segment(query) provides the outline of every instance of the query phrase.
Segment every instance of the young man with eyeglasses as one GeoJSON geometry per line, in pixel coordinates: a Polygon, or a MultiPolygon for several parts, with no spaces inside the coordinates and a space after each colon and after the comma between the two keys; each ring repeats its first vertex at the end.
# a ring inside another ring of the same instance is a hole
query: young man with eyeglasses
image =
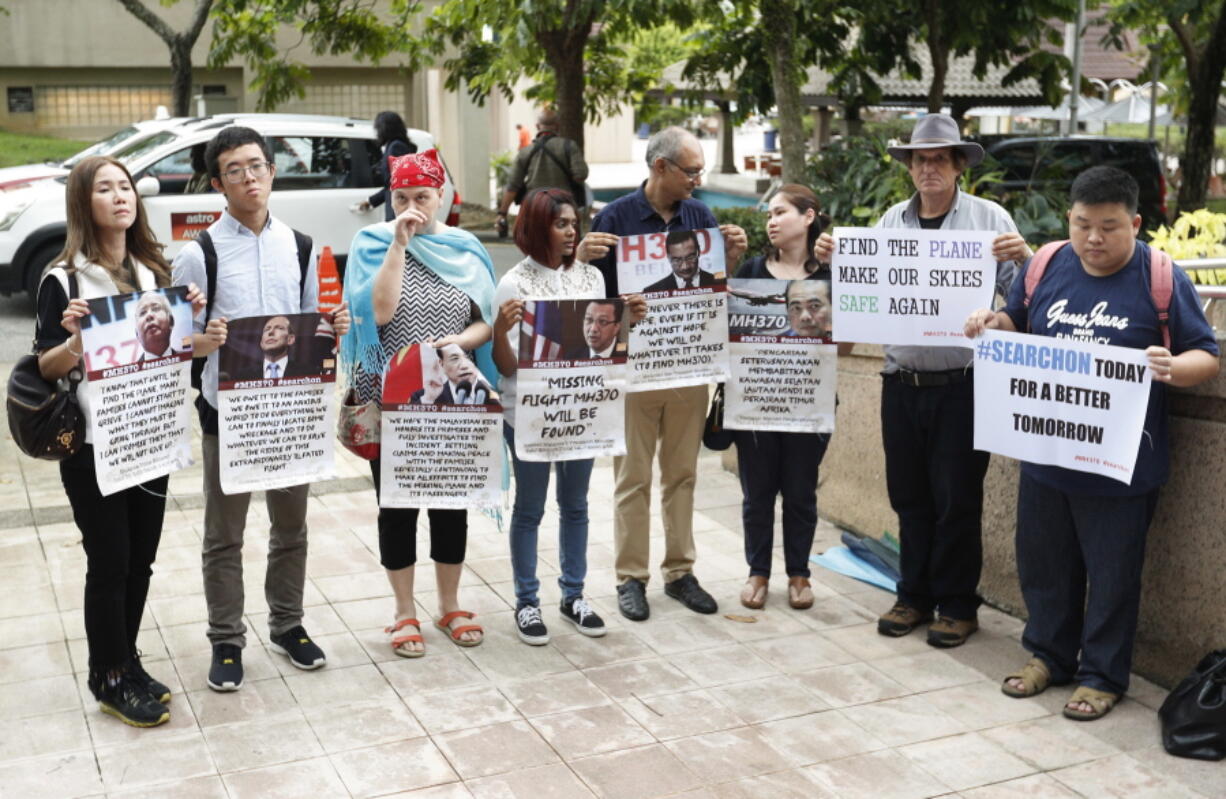
{"type": "MultiPolygon", "coordinates": [[[[220,486],[217,400],[218,366],[216,349],[225,343],[227,319],[306,313],[317,310],[316,254],[307,237],[300,245],[311,249],[303,273],[298,234],[271,215],[268,208],[275,168],[264,136],[249,128],[233,126],[222,129],[206,147],[205,158],[212,187],[226,197],[227,209],[206,231],[215,259],[215,280],[208,280],[205,251],[198,240],[188,243],[173,261],[174,284],[211,285],[210,308],[195,319],[194,357],[207,357],[197,404],[201,419],[204,468],[205,524],[202,561],[205,592],[209,615],[208,636],[214,650],[207,684],[216,691],[236,691],[243,685],[242,650],[245,645],[242,545],[250,494],[224,494],[220,486]]],[[[323,667],[327,658],[302,627],[307,550],[306,509],[309,485],[301,485],[265,493],[271,524],[265,582],[271,650],[288,656],[293,665],[303,670],[323,667]]],[[[331,320],[337,336],[348,329],[348,312],[342,304],[331,320]]]]}
{"type": "MultiPolygon", "coordinates": [[[[619,610],[628,620],[644,621],[650,613],[645,590],[649,575],[650,499],[653,459],[659,456],[665,551],[661,567],[666,594],[697,613],[716,613],[716,600],[700,586],[694,574],[693,507],[698,455],[707,408],[708,386],[699,385],[627,394],[625,412],[627,455],[615,459],[615,557],[619,610]]],[[[699,140],[680,127],[669,127],[653,135],[647,146],[648,179],[635,191],[608,204],[595,219],[591,230],[623,236],[664,232],[670,235],[718,226],[724,237],[725,261],[728,271],[735,267],[748,244],[744,230],[734,225],[720,226],[708,206],[692,198],[693,190],[701,184],[705,161],[699,140]]],[[[604,275],[607,297],[619,297],[615,246],[604,257],[592,261],[604,275]]],[[[684,244],[677,242],[677,254],[684,272],[689,253],[684,244]]],[[[677,289],[675,273],[666,278],[677,289]]]]}

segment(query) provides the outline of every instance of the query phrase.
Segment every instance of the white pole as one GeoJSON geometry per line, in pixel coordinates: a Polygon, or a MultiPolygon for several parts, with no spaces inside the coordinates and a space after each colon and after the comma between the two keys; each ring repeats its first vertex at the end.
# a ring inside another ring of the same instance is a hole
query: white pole
{"type": "Polygon", "coordinates": [[[1078,0],[1075,35],[1073,46],[1073,60],[1072,85],[1069,103],[1070,108],[1067,135],[1075,135],[1077,131],[1077,121],[1079,105],[1082,58],[1082,39],[1085,23],[1085,0],[1078,0]]]}

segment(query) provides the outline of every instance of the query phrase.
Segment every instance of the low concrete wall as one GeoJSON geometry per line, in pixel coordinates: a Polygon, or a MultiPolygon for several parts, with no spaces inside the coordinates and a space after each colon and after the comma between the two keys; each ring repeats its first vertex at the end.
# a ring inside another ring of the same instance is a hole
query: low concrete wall
{"type": "MultiPolygon", "coordinates": [[[[1226,646],[1226,604],[1221,600],[1226,584],[1226,494],[1221,489],[1226,463],[1226,375],[1191,390],[1173,390],[1171,398],[1172,478],[1164,490],[1149,535],[1140,623],[1134,670],[1167,686],[1181,678],[1207,650],[1226,646]]],[[[871,536],[897,530],[897,518],[891,511],[886,493],[879,416],[882,361],[880,347],[857,345],[856,354],[840,359],[838,381],[840,402],[835,433],[821,468],[818,498],[820,515],[843,527],[871,536]]],[[[1025,614],[1017,581],[1013,542],[1018,464],[1009,458],[993,456],[985,484],[984,537],[984,569],[979,591],[990,603],[1024,618],[1025,614]]]]}

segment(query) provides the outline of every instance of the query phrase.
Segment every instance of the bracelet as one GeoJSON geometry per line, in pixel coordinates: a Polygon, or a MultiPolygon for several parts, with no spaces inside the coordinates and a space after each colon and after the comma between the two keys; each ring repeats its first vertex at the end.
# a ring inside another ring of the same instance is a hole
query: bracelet
{"type": "Polygon", "coordinates": [[[83,356],[83,351],[79,352],[76,352],[71,349],[70,345],[71,337],[64,342],[65,348],[69,353],[75,357],[79,358],[83,356]]]}

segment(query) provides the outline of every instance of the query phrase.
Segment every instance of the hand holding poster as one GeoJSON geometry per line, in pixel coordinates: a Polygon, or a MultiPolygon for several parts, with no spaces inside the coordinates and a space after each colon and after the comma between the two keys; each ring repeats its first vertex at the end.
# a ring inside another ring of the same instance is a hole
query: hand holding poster
{"type": "Polygon", "coordinates": [[[724,426],[729,429],[816,433],[834,431],[837,354],[830,337],[831,307],[830,280],[733,279],[728,282],[731,378],[726,385],[724,426]]]}
{"type": "Polygon", "coordinates": [[[864,343],[970,347],[963,333],[963,323],[972,311],[992,306],[997,263],[992,255],[991,243],[996,234],[990,231],[836,227],[833,234],[836,242],[832,263],[833,291],[838,300],[833,311],[834,334],[837,340],[864,343]]]}
{"type": "Polygon", "coordinates": [[[564,461],[625,454],[624,419],[624,372],[627,354],[624,300],[594,300],[526,301],[521,325],[517,378],[518,394],[515,429],[516,456],[525,461],[564,461]]]}
{"type": "Polygon", "coordinates": [[[218,396],[221,489],[228,494],[280,488],[326,479],[334,476],[335,384],[335,337],[319,313],[247,317],[229,321],[227,342],[219,352],[218,396]]]}
{"type": "Polygon", "coordinates": [[[402,349],[389,364],[384,380],[382,399],[380,495],[381,507],[474,508],[497,507],[500,499],[502,462],[502,417],[497,395],[465,352],[453,343],[438,349],[426,342],[402,349]]]}
{"type": "Polygon", "coordinates": [[[1127,483],[1131,482],[1149,399],[1151,378],[1144,350],[1017,333],[987,330],[974,340],[975,448],[1031,462],[1099,474],[1127,483]]]}
{"type": "Polygon", "coordinates": [[[644,293],[648,302],[648,316],[634,326],[629,337],[629,391],[634,391],[707,384],[724,380],[728,377],[726,305],[723,238],[717,227],[694,231],[675,231],[621,237],[617,249],[618,283],[624,293],[644,293]]]}
{"type": "Polygon", "coordinates": [[[191,465],[190,442],[190,378],[192,311],[185,287],[173,287],[88,300],[90,312],[80,321],[88,381],[85,385],[99,491],[105,496],[191,465]]]}

